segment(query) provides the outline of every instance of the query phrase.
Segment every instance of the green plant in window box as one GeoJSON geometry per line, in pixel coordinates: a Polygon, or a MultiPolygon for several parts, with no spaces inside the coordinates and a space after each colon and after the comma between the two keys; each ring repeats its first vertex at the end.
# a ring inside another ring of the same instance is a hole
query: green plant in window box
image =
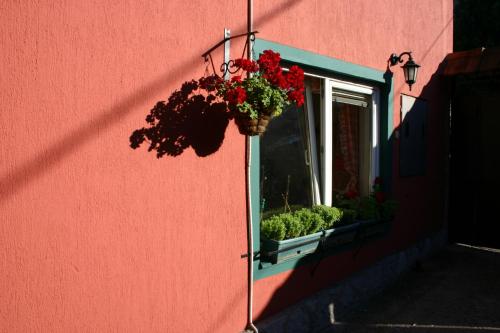
{"type": "Polygon", "coordinates": [[[272,216],[261,221],[261,235],[266,238],[277,240],[284,240],[317,233],[318,231],[330,229],[336,226],[343,225],[342,221],[343,213],[339,208],[321,205],[310,208],[305,208],[289,213],[284,213],[272,216]]]}
{"type": "Polygon", "coordinates": [[[358,219],[363,220],[379,220],[380,218],[379,207],[378,203],[374,197],[372,196],[364,196],[359,198],[358,215],[358,219]]]}
{"type": "Polygon", "coordinates": [[[339,208],[339,209],[342,213],[342,217],[340,222],[338,223],[341,225],[347,225],[355,223],[358,213],[357,212],[355,209],[343,208],[339,208]]]}
{"type": "Polygon", "coordinates": [[[336,207],[318,206],[311,208],[304,208],[291,213],[284,213],[272,216],[261,221],[261,252],[263,260],[265,260],[276,263],[296,257],[316,252],[321,242],[321,248],[328,248],[335,245],[342,245],[353,241],[356,234],[356,225],[342,225],[343,212],[336,207]]]}
{"type": "Polygon", "coordinates": [[[323,205],[319,205],[312,208],[312,211],[320,215],[323,222],[321,228],[325,230],[330,229],[335,226],[341,224],[343,217],[343,211],[336,207],[331,207],[323,205]]]}
{"type": "Polygon", "coordinates": [[[289,212],[293,212],[301,209],[304,208],[303,205],[289,205],[286,207],[281,207],[268,210],[265,211],[261,211],[261,219],[264,220],[276,215],[283,213],[289,212]]]}
{"type": "Polygon", "coordinates": [[[290,213],[285,213],[277,216],[284,222],[286,232],[285,235],[285,239],[289,239],[299,237],[303,232],[305,226],[301,223],[300,219],[294,214],[290,213]]]}
{"type": "Polygon", "coordinates": [[[293,214],[302,226],[302,231],[300,236],[303,236],[316,233],[323,228],[324,222],[321,216],[312,210],[307,208],[304,208],[294,212],[293,214]]]}
{"type": "Polygon", "coordinates": [[[261,230],[261,236],[269,239],[278,240],[276,241],[283,240],[285,237],[287,232],[285,224],[282,217],[277,215],[269,218],[261,222],[260,228],[261,230]]]}
{"type": "Polygon", "coordinates": [[[393,219],[397,210],[398,205],[397,201],[386,198],[385,194],[382,190],[382,180],[378,176],[374,181],[372,188],[372,192],[366,196],[360,196],[354,191],[343,193],[338,193],[335,197],[334,204],[339,207],[344,211],[345,215],[347,211],[352,212],[347,214],[355,215],[355,219],[362,220],[370,220],[385,221],[393,219]],[[356,213],[352,213],[353,210],[356,213]]]}
{"type": "Polygon", "coordinates": [[[382,182],[380,178],[376,178],[372,187],[372,192],[367,196],[358,196],[352,192],[337,196],[338,204],[341,207],[345,207],[345,209],[353,209],[356,213],[356,220],[359,221],[362,238],[367,238],[386,233],[390,228],[390,223],[394,218],[398,205],[398,203],[394,200],[388,200],[382,190],[382,182]]]}

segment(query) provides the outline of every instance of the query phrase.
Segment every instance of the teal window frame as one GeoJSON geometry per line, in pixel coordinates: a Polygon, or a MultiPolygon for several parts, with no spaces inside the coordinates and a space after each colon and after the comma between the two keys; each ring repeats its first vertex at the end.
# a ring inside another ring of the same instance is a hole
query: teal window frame
{"type": "MultiPolygon", "coordinates": [[[[384,181],[384,191],[390,190],[392,175],[392,155],[391,138],[393,127],[393,79],[390,73],[363,66],[292,47],[261,39],[255,39],[253,49],[256,56],[268,49],[279,52],[283,61],[288,64],[295,64],[307,70],[319,71],[326,76],[349,78],[378,87],[380,91],[380,175],[384,181]]],[[[252,215],[253,245],[255,253],[260,252],[260,140],[258,136],[250,137],[251,153],[250,183],[251,189],[251,205],[252,215]]],[[[299,257],[277,264],[262,263],[258,258],[254,259],[254,281],[293,269],[301,265],[317,260],[314,255],[308,255],[303,257],[299,257]]]]}

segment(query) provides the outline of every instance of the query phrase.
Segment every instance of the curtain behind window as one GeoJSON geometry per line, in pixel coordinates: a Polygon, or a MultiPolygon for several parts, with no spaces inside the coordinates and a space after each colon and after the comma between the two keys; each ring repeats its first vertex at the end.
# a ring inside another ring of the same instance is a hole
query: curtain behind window
{"type": "Polygon", "coordinates": [[[360,107],[348,104],[340,103],[334,103],[333,131],[334,135],[333,158],[333,187],[334,191],[345,192],[351,191],[359,193],[359,117],[360,107]]]}

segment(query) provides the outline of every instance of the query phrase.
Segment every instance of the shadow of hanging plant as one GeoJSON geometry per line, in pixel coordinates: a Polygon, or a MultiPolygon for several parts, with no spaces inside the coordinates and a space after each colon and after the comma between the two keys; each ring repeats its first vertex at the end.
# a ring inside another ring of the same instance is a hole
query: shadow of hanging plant
{"type": "Polygon", "coordinates": [[[145,142],[149,144],[148,151],[156,150],[157,157],[161,159],[164,155],[177,156],[183,153],[190,145],[198,156],[204,157],[216,152],[222,144],[229,121],[231,116],[226,103],[220,99],[214,94],[217,77],[207,77],[194,82],[194,80],[183,83],[181,89],[174,92],[169,98],[167,102],[163,101],[158,102],[146,117],[146,121],[149,126],[134,131],[130,137],[130,146],[135,149],[145,142]]]}

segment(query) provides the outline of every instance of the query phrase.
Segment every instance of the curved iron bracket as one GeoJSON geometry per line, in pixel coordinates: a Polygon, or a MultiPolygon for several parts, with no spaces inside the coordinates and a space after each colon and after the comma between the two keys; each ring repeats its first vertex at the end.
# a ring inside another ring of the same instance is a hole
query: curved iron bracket
{"type": "MultiPolygon", "coordinates": [[[[201,55],[205,62],[210,62],[214,76],[221,77],[216,70],[215,67],[212,55],[212,52],[228,41],[232,39],[243,37],[247,37],[246,42],[244,46],[241,58],[244,58],[247,48],[252,46],[248,45],[254,41],[255,41],[255,35],[259,31],[254,31],[245,33],[225,38],[216,44],[206,52],[201,55]]],[[[231,60],[224,62],[220,65],[219,71],[222,73],[222,77],[225,77],[229,73],[234,74],[240,70],[240,67],[236,66],[234,60],[231,60]]]]}
{"type": "Polygon", "coordinates": [[[402,57],[405,55],[408,55],[409,57],[408,61],[413,60],[411,54],[413,52],[409,51],[408,52],[404,52],[399,55],[399,56],[396,54],[395,53],[391,54],[390,58],[389,59],[390,66],[393,66],[397,64],[398,63],[402,63],[403,61],[402,57]]]}

